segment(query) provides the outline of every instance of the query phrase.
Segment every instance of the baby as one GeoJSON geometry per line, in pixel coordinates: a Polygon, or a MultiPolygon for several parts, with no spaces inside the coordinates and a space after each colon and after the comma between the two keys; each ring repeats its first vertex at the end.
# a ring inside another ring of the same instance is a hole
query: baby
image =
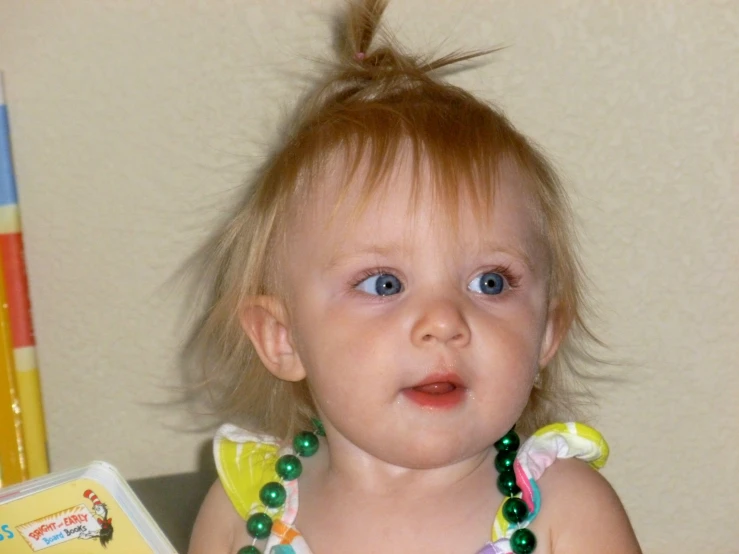
{"type": "Polygon", "coordinates": [[[568,384],[577,373],[572,363],[592,339],[582,319],[582,280],[571,234],[568,200],[548,161],[498,110],[436,77],[441,68],[480,54],[453,55],[434,60],[404,54],[391,43],[373,44],[386,1],[368,0],[348,6],[345,41],[336,66],[302,107],[289,134],[248,188],[244,201],[208,251],[211,302],[193,334],[188,353],[203,367],[221,413],[230,421],[217,432],[214,448],[219,478],[206,497],[192,534],[190,553],[351,554],[403,553],[518,554],[639,553],[640,549],[619,499],[596,470],[604,464],[609,449],[598,432],[580,423],[557,423],[570,415],[573,399],[568,384]]]}

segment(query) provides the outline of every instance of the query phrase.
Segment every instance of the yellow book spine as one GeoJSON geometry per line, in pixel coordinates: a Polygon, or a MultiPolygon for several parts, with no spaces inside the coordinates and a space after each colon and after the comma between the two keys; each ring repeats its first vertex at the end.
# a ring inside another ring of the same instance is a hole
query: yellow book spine
{"type": "Polygon", "coordinates": [[[45,421],[43,408],[39,373],[36,362],[35,348],[31,347],[14,349],[18,395],[20,401],[25,457],[29,479],[43,476],[49,472],[49,467],[47,451],[45,421]]]}

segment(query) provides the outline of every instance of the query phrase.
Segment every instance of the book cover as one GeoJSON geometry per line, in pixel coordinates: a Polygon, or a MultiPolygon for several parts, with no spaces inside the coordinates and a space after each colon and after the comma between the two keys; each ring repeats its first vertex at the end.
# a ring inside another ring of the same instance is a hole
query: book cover
{"type": "Polygon", "coordinates": [[[22,554],[42,551],[46,554],[176,554],[175,550],[123,478],[111,465],[104,462],[94,462],[86,467],[61,473],[54,473],[0,490],[0,554],[22,554]]]}
{"type": "Polygon", "coordinates": [[[15,381],[22,424],[25,464],[28,477],[33,478],[48,473],[48,462],[45,425],[37,360],[32,322],[21,226],[11,148],[8,110],[5,102],[3,76],[0,71],[0,257],[2,264],[14,359],[15,381]]]}

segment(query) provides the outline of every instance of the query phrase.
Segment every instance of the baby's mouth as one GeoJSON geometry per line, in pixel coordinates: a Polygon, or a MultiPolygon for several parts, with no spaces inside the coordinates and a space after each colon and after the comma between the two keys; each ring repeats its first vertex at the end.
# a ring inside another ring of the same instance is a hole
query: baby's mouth
{"type": "Polygon", "coordinates": [[[456,374],[450,373],[437,374],[432,375],[415,385],[402,390],[405,397],[415,404],[425,408],[452,408],[462,402],[466,395],[467,390],[460,378],[456,374]]]}

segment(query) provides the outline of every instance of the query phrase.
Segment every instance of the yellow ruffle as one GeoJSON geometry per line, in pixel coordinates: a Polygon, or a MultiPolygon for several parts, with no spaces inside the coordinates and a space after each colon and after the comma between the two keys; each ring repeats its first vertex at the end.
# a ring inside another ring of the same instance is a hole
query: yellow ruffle
{"type": "Polygon", "coordinates": [[[575,457],[590,464],[594,469],[601,469],[606,463],[610,452],[608,444],[602,435],[596,430],[584,424],[576,422],[569,422],[565,423],[554,423],[537,430],[532,437],[541,438],[550,435],[558,435],[565,439],[572,452],[568,457],[575,457]]]}
{"type": "MultiPolygon", "coordinates": [[[[237,427],[226,424],[219,429],[214,440],[214,456],[219,477],[222,485],[233,505],[242,518],[246,519],[254,510],[265,511],[258,494],[265,484],[273,481],[282,482],[275,470],[275,465],[280,453],[280,446],[272,436],[251,434],[237,427]]],[[[275,510],[267,510],[273,518],[281,518],[284,511],[283,507],[275,510]]]]}

